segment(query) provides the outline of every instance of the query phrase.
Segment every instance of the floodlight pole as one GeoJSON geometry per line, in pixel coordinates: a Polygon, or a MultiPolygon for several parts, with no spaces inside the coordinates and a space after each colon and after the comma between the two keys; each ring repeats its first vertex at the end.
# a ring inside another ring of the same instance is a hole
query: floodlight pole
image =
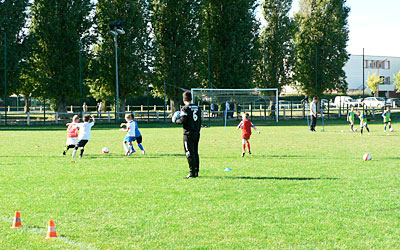
{"type": "Polygon", "coordinates": [[[5,93],[4,99],[5,115],[5,125],[7,125],[7,35],[5,31],[4,36],[4,45],[5,43],[4,50],[5,48],[4,55],[4,75],[5,93]]]}
{"type": "Polygon", "coordinates": [[[318,92],[317,79],[318,69],[317,67],[318,63],[317,58],[318,60],[317,55],[317,44],[315,47],[315,87],[316,95],[314,96],[318,97],[318,92]]]}
{"type": "Polygon", "coordinates": [[[79,43],[79,67],[80,71],[79,72],[79,79],[80,95],[80,108],[83,113],[82,100],[82,38],[80,38],[79,43]]]}
{"type": "Polygon", "coordinates": [[[119,118],[119,87],[118,70],[118,41],[117,36],[118,38],[118,33],[116,32],[114,33],[115,51],[115,56],[116,74],[116,104],[115,115],[115,119],[118,120],[119,118]]]}
{"type": "Polygon", "coordinates": [[[364,103],[363,103],[365,96],[365,64],[364,66],[365,62],[365,53],[364,53],[365,51],[363,47],[362,65],[363,69],[362,67],[363,77],[363,95],[362,100],[363,106],[362,104],[363,110],[364,113],[364,103]]]}

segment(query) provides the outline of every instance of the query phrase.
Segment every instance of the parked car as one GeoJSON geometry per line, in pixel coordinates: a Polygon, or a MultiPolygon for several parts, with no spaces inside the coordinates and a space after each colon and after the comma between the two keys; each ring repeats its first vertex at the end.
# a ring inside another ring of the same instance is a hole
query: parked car
{"type": "Polygon", "coordinates": [[[344,107],[353,99],[349,96],[336,96],[334,101],[335,107],[344,107]]]}
{"type": "Polygon", "coordinates": [[[324,108],[327,108],[329,104],[330,109],[332,107],[335,107],[335,104],[334,103],[329,101],[330,100],[325,99],[321,99],[321,103],[323,104],[324,108]]]}
{"type": "Polygon", "coordinates": [[[363,102],[366,105],[364,106],[371,107],[380,108],[385,106],[385,102],[384,98],[378,97],[367,97],[369,98],[365,98],[363,102]]]}
{"type": "Polygon", "coordinates": [[[390,98],[386,100],[386,105],[388,105],[392,107],[400,107],[400,99],[398,98],[390,98]]]}
{"type": "Polygon", "coordinates": [[[351,106],[356,107],[361,107],[362,105],[362,100],[361,98],[359,99],[352,99],[350,100],[345,104],[348,105],[350,108],[351,106]]]}

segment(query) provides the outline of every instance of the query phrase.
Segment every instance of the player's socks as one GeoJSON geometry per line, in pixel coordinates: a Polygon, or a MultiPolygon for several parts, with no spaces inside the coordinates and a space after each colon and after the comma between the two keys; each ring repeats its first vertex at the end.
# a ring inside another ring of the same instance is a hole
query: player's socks
{"type": "Polygon", "coordinates": [[[124,141],[123,145],[125,152],[125,153],[129,152],[129,150],[128,146],[124,141]]]}
{"type": "Polygon", "coordinates": [[[75,158],[77,153],[77,149],[74,149],[74,150],[72,154],[72,158],[75,158]]]}
{"type": "Polygon", "coordinates": [[[143,144],[138,144],[138,147],[142,150],[140,151],[144,151],[144,149],[142,145],[143,144]]]}
{"type": "Polygon", "coordinates": [[[368,132],[369,134],[370,132],[370,131],[368,127],[366,127],[366,128],[368,132]]]}
{"type": "Polygon", "coordinates": [[[130,149],[131,153],[135,153],[136,152],[133,146],[134,145],[130,145],[130,149]]]}
{"type": "Polygon", "coordinates": [[[390,123],[389,128],[390,130],[392,128],[390,123]]]}
{"type": "Polygon", "coordinates": [[[385,124],[384,128],[384,132],[386,132],[387,126],[385,124]]]}
{"type": "Polygon", "coordinates": [[[361,131],[361,136],[363,133],[363,128],[361,128],[360,133],[361,131]]]}
{"type": "Polygon", "coordinates": [[[245,152],[246,146],[245,144],[242,144],[242,151],[245,152]]]}
{"type": "Polygon", "coordinates": [[[250,145],[249,141],[247,141],[247,144],[248,152],[252,151],[250,149],[250,145]]]}
{"type": "Polygon", "coordinates": [[[354,125],[351,125],[351,131],[354,131],[354,128],[353,130],[354,125]]]}
{"type": "Polygon", "coordinates": [[[83,157],[84,149],[83,147],[80,152],[80,158],[82,158],[83,157]]]}

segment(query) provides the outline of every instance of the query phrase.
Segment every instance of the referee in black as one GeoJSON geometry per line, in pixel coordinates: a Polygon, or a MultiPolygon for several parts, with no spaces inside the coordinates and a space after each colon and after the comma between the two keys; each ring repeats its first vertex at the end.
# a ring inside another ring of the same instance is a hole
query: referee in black
{"type": "Polygon", "coordinates": [[[179,124],[183,124],[183,129],[184,133],[183,137],[184,147],[190,170],[190,174],[185,178],[194,178],[198,177],[199,169],[199,158],[198,149],[202,119],[201,108],[191,103],[192,101],[192,96],[191,92],[187,91],[183,93],[183,99],[185,106],[181,110],[180,114],[180,118],[176,119],[175,123],[179,124]]]}

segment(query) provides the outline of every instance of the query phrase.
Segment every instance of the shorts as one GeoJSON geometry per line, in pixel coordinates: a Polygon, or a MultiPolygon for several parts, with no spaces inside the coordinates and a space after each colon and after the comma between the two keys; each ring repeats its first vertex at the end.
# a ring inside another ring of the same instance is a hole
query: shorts
{"type": "Polygon", "coordinates": [[[251,135],[252,134],[242,134],[242,139],[249,140],[251,135]]]}
{"type": "Polygon", "coordinates": [[[124,141],[130,143],[136,140],[136,138],[132,136],[126,136],[124,139],[124,141]]]}
{"type": "Polygon", "coordinates": [[[354,125],[354,120],[349,119],[349,123],[353,125],[354,125]]]}
{"type": "Polygon", "coordinates": [[[88,142],[88,140],[80,140],[77,144],[76,146],[79,147],[85,147],[85,146],[88,142]]]}
{"type": "Polygon", "coordinates": [[[77,142],[77,137],[73,137],[71,138],[67,138],[66,145],[75,145],[79,142],[77,142]]]}
{"type": "Polygon", "coordinates": [[[369,124],[360,124],[360,128],[366,127],[367,129],[368,125],[369,124]]]}

